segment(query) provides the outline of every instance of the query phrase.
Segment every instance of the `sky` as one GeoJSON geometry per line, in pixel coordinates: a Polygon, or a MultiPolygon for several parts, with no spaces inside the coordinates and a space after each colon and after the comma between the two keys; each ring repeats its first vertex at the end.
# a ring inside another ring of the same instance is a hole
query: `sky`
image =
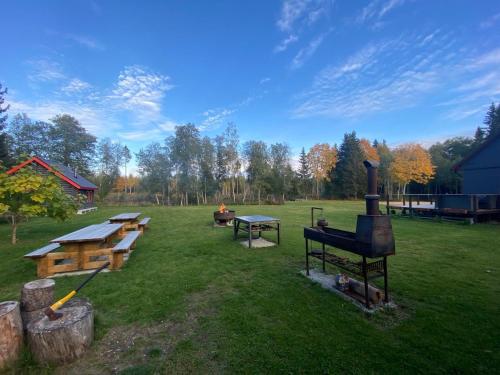
{"type": "Polygon", "coordinates": [[[172,134],[176,125],[194,123],[205,137],[220,134],[228,122],[236,123],[242,142],[252,139],[289,144],[294,155],[316,143],[339,144],[345,132],[355,130],[360,138],[386,140],[392,147],[407,142],[419,142],[426,146],[450,137],[473,135],[491,101],[500,101],[500,2],[496,0],[467,1],[389,0],[354,0],[154,1],[18,1],[2,3],[0,58],[0,82],[9,89],[6,101],[11,104],[10,117],[22,111],[35,120],[47,120],[63,112],[76,117],[87,130],[98,137],[108,137],[127,145],[136,152],[150,142],[161,141],[172,134]]]}

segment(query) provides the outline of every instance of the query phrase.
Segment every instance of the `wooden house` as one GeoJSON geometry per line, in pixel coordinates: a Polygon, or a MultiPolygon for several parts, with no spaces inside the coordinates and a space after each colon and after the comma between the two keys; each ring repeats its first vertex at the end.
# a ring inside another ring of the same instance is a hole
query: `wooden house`
{"type": "Polygon", "coordinates": [[[500,131],[497,135],[493,136],[487,140],[470,154],[454,166],[454,170],[461,173],[463,177],[462,190],[462,194],[500,194],[500,131]]]}
{"type": "Polygon", "coordinates": [[[61,186],[66,193],[73,196],[80,194],[86,197],[86,199],[79,211],[85,210],[89,210],[95,207],[94,200],[95,191],[98,189],[96,185],[86,179],[70,168],[59,163],[48,161],[35,156],[14,167],[7,171],[7,174],[13,174],[26,166],[30,166],[38,173],[45,176],[51,174],[56,176],[61,186]]]}

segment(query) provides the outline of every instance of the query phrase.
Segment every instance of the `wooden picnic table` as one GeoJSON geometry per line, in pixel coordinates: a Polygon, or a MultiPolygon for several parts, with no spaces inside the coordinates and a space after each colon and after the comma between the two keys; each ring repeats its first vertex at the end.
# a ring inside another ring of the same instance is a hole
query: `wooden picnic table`
{"type": "Polygon", "coordinates": [[[277,231],[277,244],[280,245],[280,219],[275,218],[267,216],[259,215],[253,215],[249,216],[238,216],[234,218],[233,237],[235,241],[238,237],[238,231],[240,230],[248,232],[249,249],[252,247],[252,232],[259,232],[259,239],[261,236],[261,231],[270,231],[274,230],[277,231]],[[244,226],[240,226],[243,222],[244,226]]]}
{"type": "Polygon", "coordinates": [[[110,223],[120,223],[124,225],[123,229],[126,230],[138,230],[138,219],[141,214],[140,212],[136,212],[134,213],[124,213],[116,215],[108,219],[110,223]]]}
{"type": "Polygon", "coordinates": [[[51,253],[47,255],[47,273],[52,274],[58,272],[63,272],[92,269],[97,268],[112,258],[113,239],[121,237],[123,224],[110,224],[104,223],[102,224],[91,225],[57,238],[50,241],[52,243],[57,243],[63,246],[63,251],[51,253]]]}

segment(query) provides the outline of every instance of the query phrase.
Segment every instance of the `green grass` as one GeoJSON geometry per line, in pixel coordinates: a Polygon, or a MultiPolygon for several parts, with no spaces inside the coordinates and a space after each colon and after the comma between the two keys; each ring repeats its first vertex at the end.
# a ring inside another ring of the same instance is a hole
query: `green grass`
{"type": "MultiPolygon", "coordinates": [[[[115,370],[128,374],[225,372],[238,373],[498,373],[500,369],[500,225],[474,225],[394,218],[393,224],[397,248],[396,256],[389,258],[390,291],[399,309],[368,316],[352,305],[309,281],[298,273],[304,266],[304,244],[302,227],[310,222],[310,205],[323,205],[329,225],[353,231],[357,214],[364,211],[364,202],[299,202],[278,206],[235,206],[238,214],[261,214],[279,217],[282,221],[282,246],[249,250],[232,240],[232,229],[212,228],[213,207],[121,208],[104,208],[61,224],[47,219],[34,220],[19,229],[20,244],[9,246],[9,226],[0,224],[0,300],[18,299],[22,284],[36,278],[35,262],[21,258],[24,254],[47,243],[50,239],[93,223],[98,223],[116,213],[138,210],[151,218],[151,228],[138,242],[137,248],[121,271],[101,274],[80,292],[91,300],[96,310],[96,342],[87,355],[75,364],[57,369],[40,369],[26,353],[14,369],[19,372],[100,373],[115,370]],[[121,346],[115,357],[104,352],[118,349],[112,345],[121,346]]],[[[82,280],[83,276],[56,278],[57,295],[62,296],[82,280]]],[[[327,272],[337,272],[332,266],[327,272]]]]}

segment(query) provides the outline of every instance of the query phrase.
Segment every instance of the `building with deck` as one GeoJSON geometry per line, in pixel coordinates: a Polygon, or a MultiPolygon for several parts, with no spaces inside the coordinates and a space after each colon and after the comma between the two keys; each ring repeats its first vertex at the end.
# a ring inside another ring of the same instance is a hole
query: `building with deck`
{"type": "Polygon", "coordinates": [[[50,174],[55,176],[66,193],[72,196],[82,195],[87,198],[80,208],[79,212],[95,208],[94,199],[95,192],[98,188],[94,184],[83,177],[69,167],[56,162],[51,162],[35,156],[14,167],[7,171],[7,174],[13,174],[23,168],[29,166],[35,170],[39,174],[46,176],[50,174]]]}
{"type": "Polygon", "coordinates": [[[462,190],[462,194],[500,194],[500,132],[487,140],[474,151],[453,167],[455,171],[461,173],[463,177],[462,190]]]}

